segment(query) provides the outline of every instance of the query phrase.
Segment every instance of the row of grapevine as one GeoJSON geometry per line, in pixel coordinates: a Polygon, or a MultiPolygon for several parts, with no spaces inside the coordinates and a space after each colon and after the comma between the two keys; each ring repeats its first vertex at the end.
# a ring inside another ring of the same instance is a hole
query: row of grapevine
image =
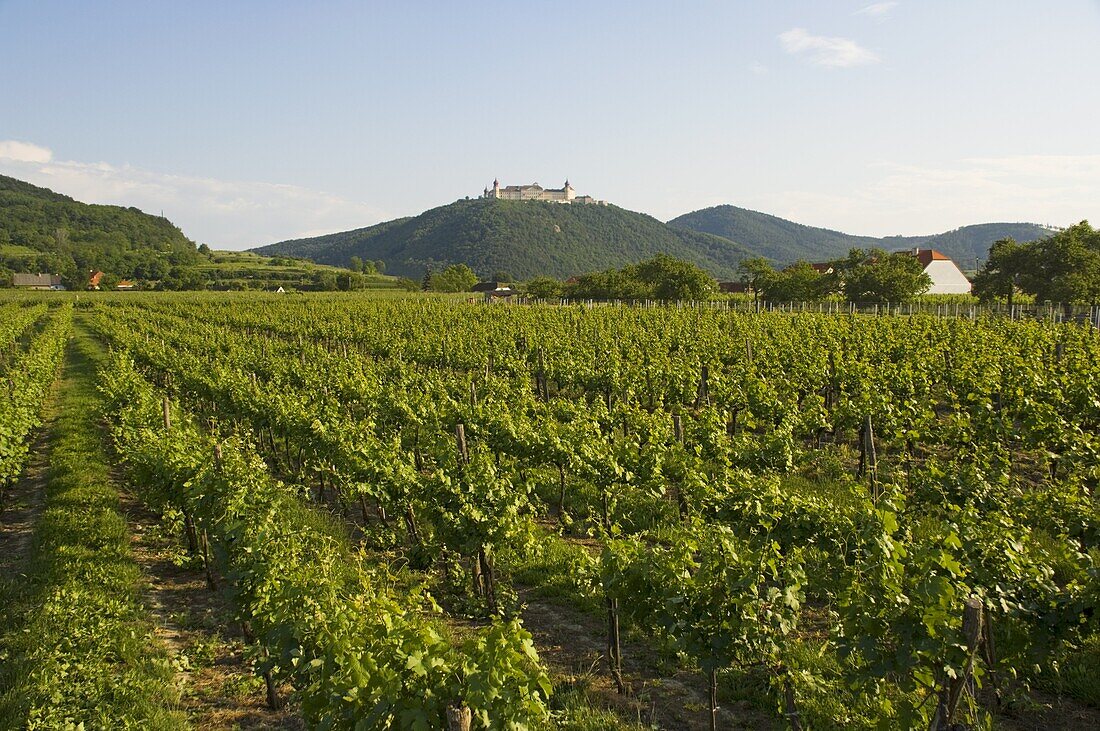
{"type": "MultiPolygon", "coordinates": [[[[67,305],[54,310],[40,332],[34,333],[28,346],[15,352],[6,371],[0,379],[5,388],[0,388],[0,490],[20,475],[29,453],[28,437],[41,420],[45,398],[58,372],[71,327],[72,308],[67,305]]],[[[42,308],[24,308],[3,327],[9,337],[22,333],[44,313],[42,308]]]]}
{"type": "Polygon", "coordinates": [[[707,312],[512,308],[502,311],[413,303],[315,310],[265,302],[240,308],[201,301],[113,308],[98,319],[100,332],[132,355],[146,373],[225,429],[249,432],[277,472],[314,483],[344,507],[360,503],[366,528],[369,502],[379,515],[402,515],[408,545],[427,547],[437,567],[451,554],[463,557],[480,591],[494,582],[493,554],[527,551],[533,524],[554,517],[566,541],[585,532],[600,539],[604,559],[585,568],[608,606],[609,636],[618,623],[665,637],[712,679],[730,667],[766,667],[782,712],[797,718],[797,696],[813,695],[820,682],[800,659],[807,644],[806,616],[827,627],[824,649],[838,658],[842,686],[893,724],[945,722],[960,712],[958,677],[974,681],[1047,665],[1053,653],[1095,632],[1096,579],[1092,559],[1100,525],[1092,495],[1100,473],[1097,337],[1087,329],[1029,323],[945,322],[929,318],[861,318],[707,312]]]}
{"type": "Polygon", "coordinates": [[[516,622],[499,621],[460,639],[432,616],[433,602],[414,587],[402,593],[401,582],[382,567],[367,564],[348,544],[346,536],[301,504],[293,488],[271,478],[245,439],[216,440],[179,409],[164,410],[161,396],[122,355],[115,355],[100,378],[116,419],[114,430],[117,444],[137,483],[148,491],[143,497],[166,515],[178,515],[214,573],[227,577],[240,620],[248,625],[269,659],[264,667],[274,679],[293,683],[305,719],[321,728],[441,728],[449,709],[468,709],[481,728],[518,728],[545,716],[549,688],[528,634],[516,622]]]}

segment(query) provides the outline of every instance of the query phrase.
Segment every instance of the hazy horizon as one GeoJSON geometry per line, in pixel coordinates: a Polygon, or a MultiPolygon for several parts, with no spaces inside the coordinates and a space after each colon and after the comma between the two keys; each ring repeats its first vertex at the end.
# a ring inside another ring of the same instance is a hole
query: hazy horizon
{"type": "Polygon", "coordinates": [[[166,215],[196,241],[231,250],[371,225],[478,194],[491,180],[559,187],[567,177],[578,191],[665,220],[700,208],[729,204],[847,233],[875,236],[931,234],[992,220],[1063,225],[1100,217],[1100,147],[1093,128],[1100,113],[1100,2],[1071,0],[1053,6],[989,2],[791,2],[779,4],[617,2],[588,6],[419,3],[396,6],[347,2],[154,5],[130,2],[84,4],[0,0],[0,63],[10,70],[0,102],[0,172],[88,202],[127,205],[166,215]]]}

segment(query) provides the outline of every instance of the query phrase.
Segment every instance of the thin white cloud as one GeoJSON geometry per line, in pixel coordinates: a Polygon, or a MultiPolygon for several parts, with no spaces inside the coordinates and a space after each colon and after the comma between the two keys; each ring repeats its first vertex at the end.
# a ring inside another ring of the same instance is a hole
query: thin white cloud
{"type": "Polygon", "coordinates": [[[898,2],[891,0],[883,2],[877,2],[866,6],[854,13],[856,15],[864,15],[877,17],[881,17],[889,12],[899,4],[898,2]]]}
{"type": "Polygon", "coordinates": [[[21,162],[42,163],[49,162],[52,158],[52,151],[46,148],[29,143],[13,140],[2,140],[0,144],[0,160],[21,162]]]}
{"type": "Polygon", "coordinates": [[[849,39],[838,37],[815,36],[802,28],[793,28],[782,33],[778,37],[783,48],[790,55],[805,55],[813,64],[833,68],[848,68],[878,62],[880,57],[849,39]]]}
{"type": "Polygon", "coordinates": [[[750,70],[754,75],[761,76],[769,74],[769,68],[765,65],[757,61],[750,64],[750,70]]]}
{"type": "Polygon", "coordinates": [[[775,196],[752,198],[745,204],[803,223],[867,235],[932,234],[969,224],[1000,221],[1027,222],[1064,226],[1086,219],[1100,222],[1100,207],[1094,191],[1100,190],[1100,154],[1086,155],[1022,155],[998,157],[966,158],[938,165],[918,165],[886,162],[873,166],[882,173],[868,184],[844,191],[788,191],[775,196]]]}
{"type": "Polygon", "coordinates": [[[219,248],[242,249],[286,239],[365,226],[383,219],[385,214],[371,206],[336,195],[299,186],[252,181],[234,181],[161,173],[124,165],[53,160],[49,150],[35,145],[0,141],[0,172],[72,197],[82,202],[130,206],[155,214],[163,213],[195,241],[219,248]]]}

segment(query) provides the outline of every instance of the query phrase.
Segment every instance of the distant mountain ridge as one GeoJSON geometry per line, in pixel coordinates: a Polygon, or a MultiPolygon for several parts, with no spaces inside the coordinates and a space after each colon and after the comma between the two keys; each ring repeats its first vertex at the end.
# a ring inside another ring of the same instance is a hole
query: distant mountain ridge
{"type": "Polygon", "coordinates": [[[665,224],[652,217],[613,206],[580,206],[531,201],[467,199],[428,210],[418,216],[401,218],[358,229],[321,236],[284,241],[252,249],[259,254],[304,257],[323,264],[346,267],[353,258],[385,262],[387,273],[418,278],[428,269],[436,271],[450,264],[465,263],[483,278],[501,272],[520,280],[542,275],[561,278],[638,262],[661,252],[698,264],[719,279],[735,279],[739,262],[751,256],[763,256],[781,265],[801,259],[820,261],[843,257],[853,248],[879,247],[891,250],[913,247],[934,247],[956,260],[964,268],[972,268],[976,257],[984,260],[993,241],[1008,236],[1024,242],[1048,236],[1052,229],[1029,223],[995,223],[967,226],[937,235],[880,237],[860,236],[804,225],[763,213],[728,205],[709,208],[682,215],[665,224]]]}
{"type": "Polygon", "coordinates": [[[1029,223],[991,223],[966,226],[942,234],[911,236],[869,237],[803,225],[775,216],[730,205],[721,205],[684,214],[668,222],[671,227],[682,228],[724,237],[781,264],[789,263],[799,259],[822,261],[844,256],[852,248],[880,247],[891,251],[911,247],[934,248],[948,255],[963,268],[972,268],[975,258],[984,260],[992,243],[1000,238],[1011,237],[1019,241],[1030,241],[1049,236],[1053,231],[1045,226],[1029,223]]]}
{"type": "Polygon", "coordinates": [[[419,278],[429,268],[436,271],[449,264],[464,263],[485,278],[501,271],[519,280],[541,275],[561,278],[634,263],[662,252],[697,264],[719,278],[735,277],[738,263],[754,253],[728,239],[683,228],[672,228],[653,217],[609,205],[569,205],[532,201],[465,199],[427,211],[419,215],[330,235],[281,242],[253,249],[259,254],[307,257],[324,264],[347,265],[352,257],[385,261],[387,273],[419,278]]]}

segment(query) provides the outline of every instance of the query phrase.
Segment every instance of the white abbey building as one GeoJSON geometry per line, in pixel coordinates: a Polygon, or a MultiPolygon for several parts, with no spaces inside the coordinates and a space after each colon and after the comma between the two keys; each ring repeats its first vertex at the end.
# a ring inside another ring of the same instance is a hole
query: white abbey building
{"type": "Polygon", "coordinates": [[[494,180],[492,188],[486,187],[483,192],[483,198],[490,198],[506,200],[542,201],[570,204],[574,203],[607,205],[606,201],[597,200],[588,195],[578,196],[567,179],[562,189],[546,189],[535,183],[530,185],[508,186],[501,186],[498,180],[494,180]]]}

